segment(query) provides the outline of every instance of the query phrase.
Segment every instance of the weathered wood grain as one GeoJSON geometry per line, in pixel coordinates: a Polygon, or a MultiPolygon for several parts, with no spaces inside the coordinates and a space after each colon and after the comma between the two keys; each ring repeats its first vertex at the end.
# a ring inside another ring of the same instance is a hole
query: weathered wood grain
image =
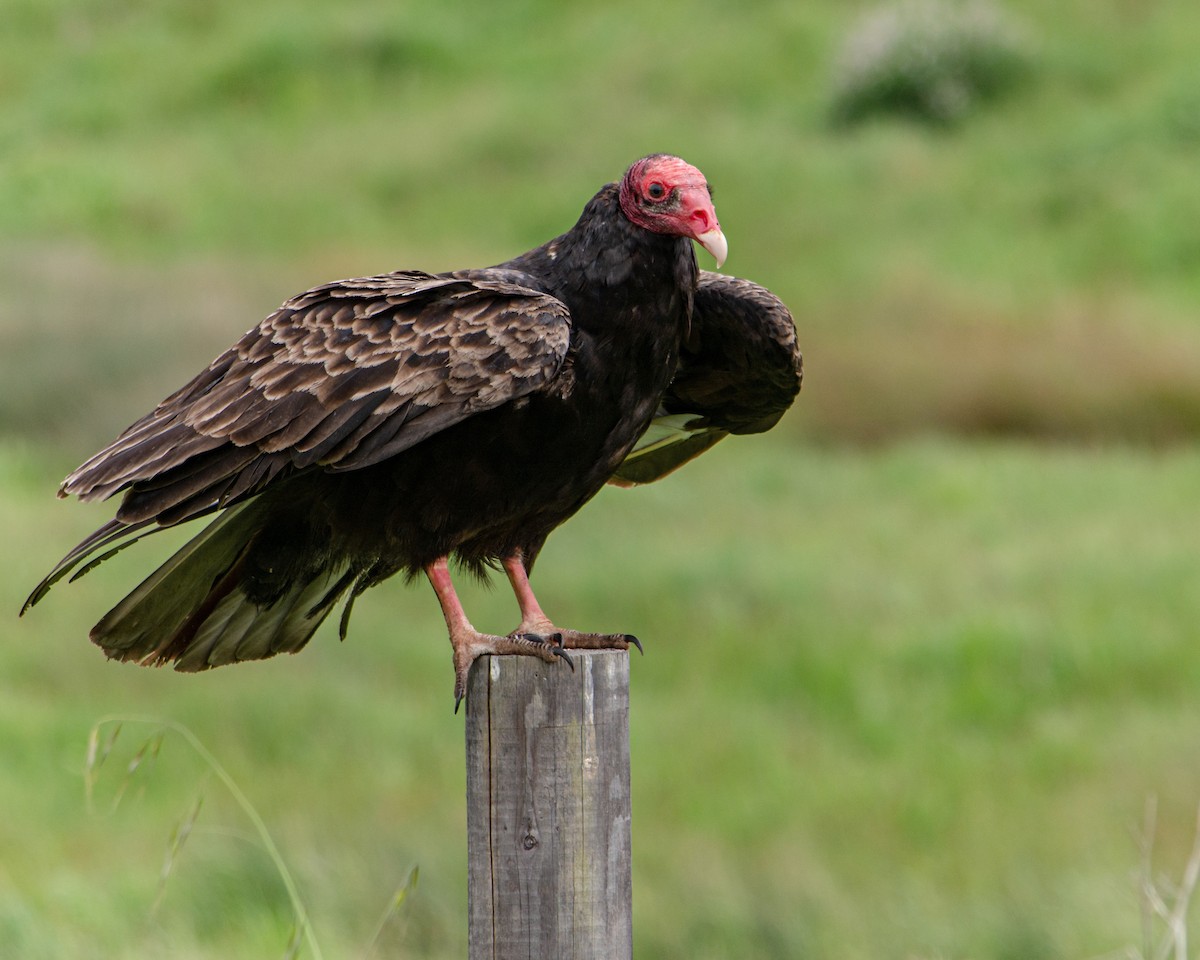
{"type": "Polygon", "coordinates": [[[470,960],[628,960],[632,955],[629,738],[628,734],[628,654],[623,651],[571,651],[576,669],[519,656],[480,658],[469,677],[466,720],[470,960]]]}

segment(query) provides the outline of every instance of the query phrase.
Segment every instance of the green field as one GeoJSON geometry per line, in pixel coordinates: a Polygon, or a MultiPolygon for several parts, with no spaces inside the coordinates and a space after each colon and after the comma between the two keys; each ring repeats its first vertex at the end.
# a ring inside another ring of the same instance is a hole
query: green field
{"type": "MultiPolygon", "coordinates": [[[[1200,621],[1195,554],[1200,455],[925,443],[857,454],[750,442],[713,452],[669,486],[607,493],[550,542],[539,577],[543,599],[562,621],[637,632],[648,651],[632,665],[635,938],[639,955],[662,957],[1092,957],[1140,943],[1137,831],[1147,797],[1158,797],[1160,869],[1179,877],[1200,793],[1200,650],[1188,625],[1200,621]]],[[[418,863],[421,883],[389,930],[398,956],[455,957],[465,952],[465,843],[461,720],[451,712],[452,673],[438,610],[430,591],[388,584],[364,598],[345,646],[326,633],[303,656],[190,677],[108,663],[83,638],[87,625],[144,566],[126,555],[51,598],[18,627],[5,627],[5,687],[0,726],[7,753],[0,832],[0,938],[22,945],[18,956],[281,956],[292,920],[282,885],[244,818],[182,740],[168,735],[153,769],[136,773],[115,814],[105,812],[128,760],[154,730],[126,727],[98,782],[96,815],[85,811],[82,769],[89,726],[109,713],[149,715],[184,723],[219,757],[272,828],[330,956],[357,956],[393,891],[418,863]],[[156,913],[150,914],[171,832],[202,793],[205,803],[156,913]]],[[[85,532],[84,510],[47,510],[36,464],[9,450],[3,520],[20,559],[6,561],[4,601],[12,608],[39,571],[27,559],[85,532]]],[[[479,624],[501,629],[514,619],[510,600],[500,591],[470,595],[479,624]]]]}
{"type": "MultiPolygon", "coordinates": [[[[1200,8],[1184,2],[1010,0],[1030,38],[1031,70],[1019,88],[951,128],[880,119],[850,130],[829,124],[829,76],[836,49],[865,3],[607,4],[386,2],[0,0],[0,526],[0,886],[0,959],[283,957],[295,918],[279,868],[221,779],[167,723],[185,726],[210,750],[267,825],[304,903],[323,957],[463,957],[466,951],[464,752],[443,621],[429,588],[389,582],[361,598],[345,645],[327,627],[302,656],[190,676],[109,663],[86,641],[88,627],[172,545],[143,543],[16,619],[23,597],[62,553],[110,515],[109,508],[53,501],[57,480],[289,294],[334,276],[494,263],[566,229],[595,188],[644,152],[674,150],[707,172],[732,252],[726,269],[768,283],[794,308],[806,357],[805,393],[773,435],[725,443],[661,485],[605,493],[549,541],[534,583],[559,623],[637,633],[648,652],[632,664],[635,951],[640,958],[1022,959],[1153,956],[1141,887],[1146,804],[1156,803],[1152,878],[1165,896],[1184,874],[1200,804],[1200,450],[1200,73],[1195,54],[1200,8]],[[130,716],[103,765],[84,775],[90,730],[108,716],[130,716]],[[375,936],[381,917],[415,865],[420,882],[375,936]]],[[[468,609],[481,629],[509,630],[516,616],[506,589],[466,588],[468,609]]]]}

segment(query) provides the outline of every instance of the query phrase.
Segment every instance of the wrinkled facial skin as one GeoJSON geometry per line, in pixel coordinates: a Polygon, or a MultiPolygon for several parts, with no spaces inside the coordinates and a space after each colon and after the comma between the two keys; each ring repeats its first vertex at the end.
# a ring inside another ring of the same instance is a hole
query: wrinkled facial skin
{"type": "Polygon", "coordinates": [[[627,218],[636,225],[656,233],[687,237],[701,243],[717,260],[719,267],[724,260],[726,246],[713,205],[711,191],[703,174],[696,168],[676,156],[654,155],[638,161],[629,168],[620,184],[620,205],[627,218]]]}

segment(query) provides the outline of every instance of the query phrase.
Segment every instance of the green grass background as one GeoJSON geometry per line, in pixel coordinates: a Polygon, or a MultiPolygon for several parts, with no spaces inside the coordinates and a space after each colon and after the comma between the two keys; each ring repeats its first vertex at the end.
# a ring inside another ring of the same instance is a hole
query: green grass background
{"type": "MultiPolygon", "coordinates": [[[[648,649],[633,665],[635,951],[642,957],[1020,958],[1121,956],[1142,944],[1138,836],[1146,797],[1157,797],[1156,868],[1181,875],[1200,798],[1200,565],[1197,561],[1200,399],[1200,88],[1194,4],[1105,0],[1009,3],[1034,38],[1034,69],[1019,90],[950,130],[882,120],[848,131],[827,123],[829,69],[861,3],[517,3],[0,0],[0,610],[0,746],[0,958],[281,957],[294,919],[279,874],[219,781],[178,737],[125,774],[153,727],[125,726],[87,805],[83,769],[89,728],[109,714],[151,715],[188,725],[226,766],[267,822],[298,884],[326,957],[364,956],[379,916],[414,864],[421,882],[379,937],[378,955],[445,958],[465,955],[465,848],[461,719],[451,713],[451,666],[439,611],[428,589],[389,583],[362,598],[346,645],[324,631],[302,656],[187,677],[104,662],[86,629],[170,547],[149,542],[53,594],[21,623],[14,613],[39,576],[110,511],[52,500],[57,479],[292,292],[335,276],[497,262],[566,228],[595,188],[650,150],[678,151],[708,174],[731,249],[727,270],[766,282],[794,308],[809,369],[800,403],[771,436],[728,442],[660,486],[607,492],[551,540],[535,579],[544,604],[561,623],[636,632],[648,649]],[[204,804],[160,894],[159,877],[171,835],[201,796],[204,804]]],[[[464,589],[478,626],[507,631],[516,619],[506,592],[464,589]]]]}

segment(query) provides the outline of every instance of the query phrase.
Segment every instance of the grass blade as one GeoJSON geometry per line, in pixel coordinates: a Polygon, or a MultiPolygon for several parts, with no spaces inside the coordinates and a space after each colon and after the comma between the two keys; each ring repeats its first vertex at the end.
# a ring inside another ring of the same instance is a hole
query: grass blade
{"type": "Polygon", "coordinates": [[[367,945],[364,954],[364,958],[370,958],[374,953],[381,937],[387,925],[398,913],[410,895],[416,888],[419,876],[419,865],[414,865],[410,870],[405,880],[395,893],[383,912],[367,945]]]}
{"type": "MultiPolygon", "coordinates": [[[[132,777],[147,761],[156,759],[168,730],[181,737],[220,781],[250,822],[254,831],[282,881],[296,917],[297,928],[315,960],[324,960],[295,881],[260,814],[228,771],[189,728],[175,721],[139,716],[109,716],[96,722],[89,737],[85,784],[95,777],[95,772],[112,747],[116,733],[109,738],[105,748],[101,745],[98,730],[111,723],[119,730],[122,724],[147,724],[159,728],[139,749],[129,763],[113,804],[115,810],[132,777]]],[[[198,800],[190,816],[185,818],[173,834],[161,880],[165,880],[198,815],[200,804],[198,800]]]]}
{"type": "Polygon", "coordinates": [[[158,890],[151,909],[152,913],[156,911],[165,895],[167,883],[173,870],[174,865],[195,824],[200,812],[203,802],[203,795],[198,795],[195,802],[189,812],[176,826],[171,835],[168,846],[160,872],[158,890]]]}

